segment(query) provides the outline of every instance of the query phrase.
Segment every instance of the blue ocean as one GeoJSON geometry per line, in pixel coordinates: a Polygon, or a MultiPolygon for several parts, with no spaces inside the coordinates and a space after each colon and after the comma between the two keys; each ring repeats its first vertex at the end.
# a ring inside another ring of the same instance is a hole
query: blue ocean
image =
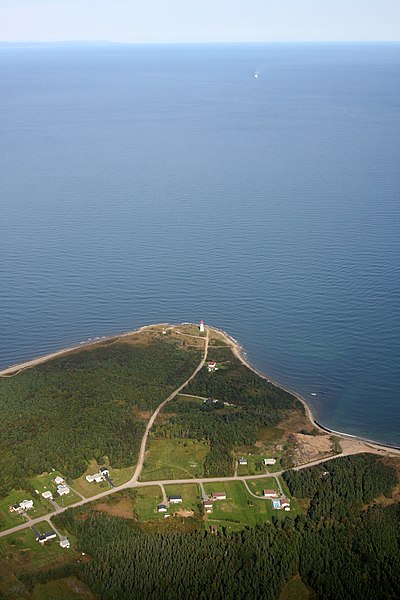
{"type": "Polygon", "coordinates": [[[199,321],[225,329],[245,347],[249,361],[283,385],[300,392],[312,406],[318,420],[328,428],[400,445],[400,168],[400,44],[293,44],[133,46],[100,45],[8,46],[0,47],[0,365],[4,367],[94,337],[114,334],[154,322],[199,321]]]}

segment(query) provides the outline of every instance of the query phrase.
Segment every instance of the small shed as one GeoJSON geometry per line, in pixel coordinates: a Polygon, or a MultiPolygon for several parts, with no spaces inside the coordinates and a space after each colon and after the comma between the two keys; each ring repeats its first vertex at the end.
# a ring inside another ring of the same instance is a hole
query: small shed
{"type": "Polygon", "coordinates": [[[165,504],[161,504],[157,506],[157,510],[159,513],[163,512],[163,513],[167,512],[167,506],[165,504]]]}
{"type": "Polygon", "coordinates": [[[63,548],[70,548],[70,543],[67,537],[62,537],[60,540],[60,547],[63,548]]]}

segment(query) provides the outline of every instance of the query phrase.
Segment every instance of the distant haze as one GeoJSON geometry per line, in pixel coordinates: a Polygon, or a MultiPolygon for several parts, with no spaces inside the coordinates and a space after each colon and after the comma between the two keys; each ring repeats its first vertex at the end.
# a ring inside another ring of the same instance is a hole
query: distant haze
{"type": "Polygon", "coordinates": [[[0,41],[92,41],[103,40],[134,43],[197,42],[328,41],[399,41],[400,17],[400,2],[396,0],[184,0],[98,0],[8,0],[1,0],[0,11],[0,41]]]}

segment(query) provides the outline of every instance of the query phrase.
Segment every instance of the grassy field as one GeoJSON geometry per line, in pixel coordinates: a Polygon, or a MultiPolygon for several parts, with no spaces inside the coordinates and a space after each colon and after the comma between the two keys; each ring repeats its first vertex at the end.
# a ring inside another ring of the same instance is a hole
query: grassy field
{"type": "MultiPolygon", "coordinates": [[[[0,557],[14,569],[16,573],[48,567],[57,564],[64,564],[79,556],[72,546],[68,549],[61,549],[58,538],[50,541],[42,545],[36,540],[34,532],[29,528],[0,539],[0,557]]],[[[47,522],[43,522],[36,525],[37,529],[41,532],[49,531],[50,527],[47,522]]]]}
{"type": "Polygon", "coordinates": [[[141,477],[141,481],[152,481],[166,479],[178,479],[194,477],[202,477],[204,474],[204,460],[209,451],[209,444],[206,442],[201,442],[191,439],[151,439],[148,453],[146,457],[141,477]]]}
{"type": "Polygon", "coordinates": [[[248,526],[252,526],[270,521],[272,516],[272,505],[270,501],[266,500],[257,500],[248,493],[243,483],[238,481],[213,484],[204,484],[207,495],[213,492],[225,492],[227,496],[227,500],[219,500],[213,503],[213,512],[206,515],[207,525],[225,526],[229,530],[236,530],[248,526]]]}
{"type": "Polygon", "coordinates": [[[250,489],[254,494],[262,496],[264,489],[271,489],[276,490],[279,494],[279,487],[277,482],[274,477],[270,477],[270,478],[250,480],[246,481],[250,489]]]}
{"type": "Polygon", "coordinates": [[[95,600],[95,597],[85,583],[84,583],[75,577],[69,577],[67,578],[54,580],[49,582],[36,584],[31,595],[33,600],[95,600]]]}
{"type": "Polygon", "coordinates": [[[26,522],[25,518],[17,513],[9,510],[9,507],[24,500],[33,500],[34,504],[33,508],[26,513],[33,518],[39,517],[54,509],[47,502],[38,495],[34,494],[35,495],[30,494],[23,490],[13,490],[9,495],[4,498],[0,499],[0,530],[4,530],[26,522]]]}
{"type": "Polygon", "coordinates": [[[181,504],[171,505],[169,509],[169,514],[174,514],[181,510],[191,510],[195,512],[199,512],[199,506],[201,503],[201,496],[199,488],[197,484],[185,484],[181,485],[175,484],[177,485],[169,485],[165,486],[165,489],[167,496],[176,495],[181,495],[183,500],[181,504]]]}
{"type": "Polygon", "coordinates": [[[162,494],[159,486],[149,486],[137,489],[137,494],[135,502],[140,521],[146,521],[154,519],[164,518],[164,513],[157,513],[157,506],[162,503],[162,494]]]}

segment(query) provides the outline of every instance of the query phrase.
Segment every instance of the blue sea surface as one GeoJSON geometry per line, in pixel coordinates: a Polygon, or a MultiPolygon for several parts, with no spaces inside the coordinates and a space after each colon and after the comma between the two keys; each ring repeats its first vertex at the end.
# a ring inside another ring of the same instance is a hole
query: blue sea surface
{"type": "Polygon", "coordinates": [[[329,428],[400,445],[400,263],[399,259],[400,191],[400,44],[258,44],[253,45],[163,46],[62,46],[0,47],[0,363],[3,367],[87,339],[133,329],[151,322],[205,321],[226,330],[245,347],[249,360],[258,368],[308,399],[319,421],[329,428]]]}

